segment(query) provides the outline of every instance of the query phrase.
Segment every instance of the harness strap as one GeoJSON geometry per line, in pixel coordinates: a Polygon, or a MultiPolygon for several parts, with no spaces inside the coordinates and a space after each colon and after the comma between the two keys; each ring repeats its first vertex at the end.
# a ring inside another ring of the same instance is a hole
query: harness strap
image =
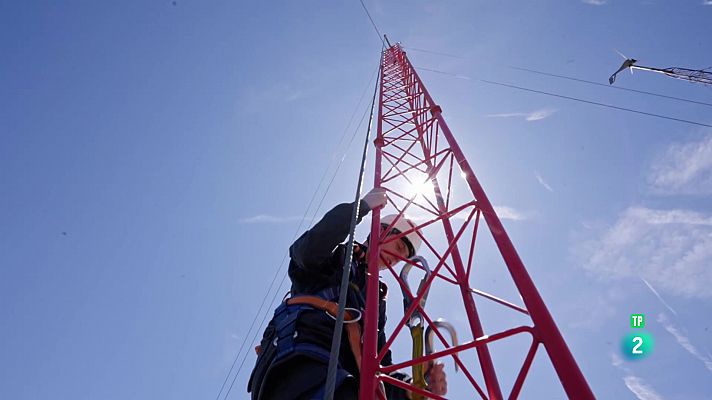
{"type": "MultiPolygon", "coordinates": [[[[354,356],[357,365],[360,371],[361,365],[361,329],[359,324],[355,323],[357,317],[352,314],[349,310],[345,310],[345,319],[346,329],[351,350],[354,356]]],[[[298,296],[287,300],[287,305],[297,305],[295,304],[307,305],[326,312],[333,317],[336,318],[338,311],[338,304],[334,302],[328,301],[316,296],[298,296]]]]}

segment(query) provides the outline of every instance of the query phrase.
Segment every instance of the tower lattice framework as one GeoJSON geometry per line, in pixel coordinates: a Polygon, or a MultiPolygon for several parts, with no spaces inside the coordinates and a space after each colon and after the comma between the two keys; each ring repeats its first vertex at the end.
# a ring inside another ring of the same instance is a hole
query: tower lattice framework
{"type": "MultiPolygon", "coordinates": [[[[400,45],[396,44],[382,52],[377,127],[374,187],[384,187],[390,201],[384,209],[403,215],[419,215],[414,219],[423,239],[420,253],[426,257],[433,273],[423,280],[425,290],[435,284],[451,288],[449,300],[465,309],[468,340],[454,346],[437,326],[421,302],[427,290],[411,291],[406,281],[392,268],[381,273],[392,274],[410,300],[408,307],[392,332],[388,332],[385,347],[378,352],[377,335],[379,298],[378,281],[378,248],[387,240],[397,240],[398,236],[383,237],[380,227],[381,208],[372,212],[371,239],[369,257],[369,268],[360,387],[360,400],[380,398],[380,382],[397,385],[429,398],[443,398],[388,376],[388,373],[440,358],[452,358],[472,386],[472,398],[495,399],[518,398],[537,351],[548,356],[568,398],[580,400],[595,398],[494,209],[443,117],[439,106],[435,103],[400,45]],[[472,284],[478,239],[487,229],[490,233],[509,275],[524,304],[520,306],[479,290],[472,284]],[[433,328],[440,351],[383,367],[381,361],[407,323],[416,313],[422,317],[425,325],[433,328]],[[504,394],[489,346],[521,335],[531,340],[513,384],[504,394]],[[485,332],[478,309],[482,301],[491,301],[527,316],[530,322],[495,332],[485,332]]],[[[395,253],[390,255],[417,268],[424,269],[421,263],[399,258],[395,253]]]]}

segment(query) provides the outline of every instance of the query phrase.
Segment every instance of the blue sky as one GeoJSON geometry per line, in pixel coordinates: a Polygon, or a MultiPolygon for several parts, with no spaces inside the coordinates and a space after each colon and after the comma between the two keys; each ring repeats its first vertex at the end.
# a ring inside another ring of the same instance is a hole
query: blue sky
{"type": "MultiPolygon", "coordinates": [[[[357,102],[377,64],[380,44],[358,2],[256,2],[179,0],[151,2],[0,2],[0,273],[0,397],[10,399],[214,399],[234,358],[274,274],[295,234],[325,168],[330,177],[356,125],[346,126],[356,107],[358,120],[366,105],[357,102]]],[[[712,130],[481,83],[479,77],[710,124],[711,108],[547,77],[507,68],[512,65],[603,82],[622,63],[614,48],[646,65],[703,68],[711,66],[712,6],[695,1],[389,2],[365,2],[382,31],[408,47],[452,54],[460,58],[409,50],[414,65],[473,78],[466,80],[422,70],[421,74],[493,203],[500,207],[506,228],[596,395],[603,399],[703,399],[712,396],[712,337],[709,329],[712,306],[712,130]],[[629,331],[628,316],[642,311],[657,347],[645,361],[629,362],[620,356],[617,343],[629,331]]],[[[712,103],[711,89],[642,72],[621,75],[616,85],[712,103]]],[[[308,219],[353,196],[359,157],[358,141],[351,147],[319,211],[307,210],[308,219]]],[[[547,359],[537,359],[522,398],[564,398],[547,359]]],[[[517,299],[509,287],[496,285],[496,256],[483,245],[482,288],[517,299]]],[[[244,389],[253,359],[250,354],[229,398],[246,398],[244,389]]],[[[486,331],[507,322],[507,316],[483,304],[486,331]]],[[[452,398],[467,398],[466,388],[448,360],[452,398]]],[[[433,312],[450,317],[446,297],[435,290],[429,298],[433,312]]],[[[492,350],[504,370],[515,364],[507,348],[492,350]]],[[[389,312],[397,320],[400,300],[394,291],[389,312]]]]}

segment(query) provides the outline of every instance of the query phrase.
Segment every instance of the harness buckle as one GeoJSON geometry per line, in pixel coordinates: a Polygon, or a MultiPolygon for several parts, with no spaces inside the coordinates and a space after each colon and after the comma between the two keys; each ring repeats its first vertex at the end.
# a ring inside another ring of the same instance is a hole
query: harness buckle
{"type": "MultiPolygon", "coordinates": [[[[362,317],[362,313],[359,309],[347,307],[343,310],[353,312],[357,314],[357,317],[347,320],[346,319],[342,322],[345,324],[350,324],[358,322],[362,317]]],[[[335,321],[337,320],[336,316],[331,315],[326,309],[324,312],[335,321]]],[[[345,316],[349,315],[345,313],[345,316]]]]}

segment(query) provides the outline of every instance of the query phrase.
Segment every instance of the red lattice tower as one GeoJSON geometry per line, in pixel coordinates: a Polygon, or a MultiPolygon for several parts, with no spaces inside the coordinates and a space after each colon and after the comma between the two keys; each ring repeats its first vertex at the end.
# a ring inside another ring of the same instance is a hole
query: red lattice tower
{"type": "MultiPolygon", "coordinates": [[[[434,102],[400,45],[396,44],[382,53],[376,147],[374,187],[386,188],[389,199],[388,209],[393,208],[402,215],[416,213],[424,216],[416,219],[423,241],[420,253],[426,255],[433,272],[425,282],[428,287],[437,282],[458,290],[459,294],[448,300],[463,304],[472,340],[454,346],[448,343],[443,334],[434,326],[435,333],[445,350],[384,367],[379,364],[413,313],[421,313],[426,325],[432,326],[432,319],[419,303],[424,292],[405,292],[412,301],[381,351],[377,351],[378,290],[371,290],[378,286],[378,249],[385,240],[394,240],[393,236],[380,236],[380,209],[372,212],[371,237],[380,239],[370,241],[369,272],[365,316],[363,356],[360,386],[360,400],[382,397],[378,388],[381,381],[397,385],[429,398],[443,398],[390,377],[387,373],[443,357],[453,358],[473,387],[473,398],[498,399],[518,397],[538,349],[542,343],[568,397],[577,400],[594,399],[593,394],[478,180],[442,116],[440,107],[434,102]],[[470,284],[477,235],[483,226],[488,228],[512,280],[524,303],[521,307],[478,290],[470,284]],[[531,344],[522,356],[524,361],[508,394],[503,394],[488,345],[510,339],[519,334],[531,338],[531,344]],[[474,297],[474,293],[530,316],[531,323],[485,335],[474,297]],[[466,359],[460,353],[473,349],[477,354],[476,360],[466,359]],[[478,380],[467,366],[468,362],[478,364],[478,380]],[[442,239],[439,243],[429,232],[437,230],[442,239]],[[409,191],[413,186],[421,188],[420,193],[409,191]],[[454,196],[458,185],[461,194],[454,196]]],[[[391,272],[403,289],[407,285],[391,267],[391,272]]],[[[399,259],[419,268],[423,266],[407,260],[399,259]]]]}

